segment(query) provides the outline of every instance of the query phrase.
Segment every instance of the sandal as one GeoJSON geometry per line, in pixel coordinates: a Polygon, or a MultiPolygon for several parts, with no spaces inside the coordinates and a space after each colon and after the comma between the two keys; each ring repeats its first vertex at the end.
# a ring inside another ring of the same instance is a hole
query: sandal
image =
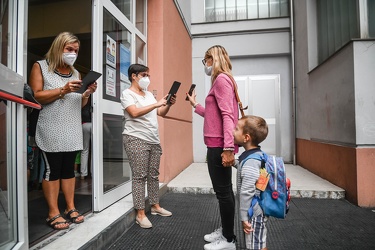
{"type": "Polygon", "coordinates": [[[47,225],[54,229],[55,230],[64,230],[69,228],[69,224],[69,222],[65,220],[66,221],[58,221],[54,223],[53,222],[57,219],[63,216],[60,214],[57,215],[50,219],[47,218],[46,221],[47,225]],[[66,227],[57,227],[57,225],[61,225],[59,224],[68,224],[66,227]]]}
{"type": "Polygon", "coordinates": [[[73,209],[69,211],[64,213],[67,219],[71,221],[72,223],[79,224],[85,221],[83,220],[85,219],[83,219],[79,221],[76,220],[81,216],[83,215],[81,214],[80,214],[78,210],[74,208],[75,209],[73,209]],[[79,214],[78,215],[73,217],[70,215],[75,212],[79,214]]]}

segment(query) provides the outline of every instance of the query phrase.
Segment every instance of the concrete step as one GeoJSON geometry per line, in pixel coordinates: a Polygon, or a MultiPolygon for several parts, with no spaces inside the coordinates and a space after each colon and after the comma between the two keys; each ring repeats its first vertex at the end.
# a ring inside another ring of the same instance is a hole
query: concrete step
{"type": "MultiPolygon", "coordinates": [[[[340,199],[345,198],[345,190],[323,179],[303,168],[299,166],[290,164],[285,164],[287,177],[291,180],[291,196],[298,198],[319,198],[340,199]]],[[[205,194],[214,193],[208,171],[206,163],[193,163],[170,182],[168,184],[168,191],[178,193],[198,193],[205,194]]],[[[236,191],[236,175],[237,171],[233,167],[233,174],[232,178],[234,191],[236,191]]]]}

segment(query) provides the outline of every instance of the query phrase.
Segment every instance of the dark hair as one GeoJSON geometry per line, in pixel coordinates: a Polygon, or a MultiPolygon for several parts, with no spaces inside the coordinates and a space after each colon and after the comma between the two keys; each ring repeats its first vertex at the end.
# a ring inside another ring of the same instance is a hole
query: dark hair
{"type": "Polygon", "coordinates": [[[134,74],[138,75],[140,73],[144,72],[148,72],[149,70],[150,69],[146,66],[141,64],[133,64],[129,66],[128,71],[128,78],[131,83],[132,81],[132,74],[134,74]]]}

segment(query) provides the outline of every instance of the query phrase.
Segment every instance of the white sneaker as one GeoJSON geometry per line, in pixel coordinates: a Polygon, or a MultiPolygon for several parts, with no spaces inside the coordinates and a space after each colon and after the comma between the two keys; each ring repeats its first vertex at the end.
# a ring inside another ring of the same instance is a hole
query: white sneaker
{"type": "Polygon", "coordinates": [[[228,242],[226,238],[223,236],[222,236],[215,241],[204,245],[204,249],[207,250],[236,250],[236,247],[235,240],[231,241],[233,242],[228,242]]]}
{"type": "Polygon", "coordinates": [[[222,236],[222,229],[221,227],[217,229],[213,232],[209,234],[207,234],[204,236],[204,240],[208,242],[213,242],[215,241],[222,236]]]}

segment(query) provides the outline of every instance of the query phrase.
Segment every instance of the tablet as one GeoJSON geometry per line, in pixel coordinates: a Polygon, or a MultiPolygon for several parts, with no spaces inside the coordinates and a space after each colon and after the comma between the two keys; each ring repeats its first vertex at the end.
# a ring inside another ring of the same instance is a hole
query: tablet
{"type": "Polygon", "coordinates": [[[84,92],[88,87],[88,86],[96,81],[102,74],[98,72],[92,71],[93,70],[89,71],[87,75],[83,78],[81,83],[82,85],[82,87],[75,93],[84,93],[84,92]]]}
{"type": "Polygon", "coordinates": [[[170,104],[170,100],[172,96],[176,94],[181,84],[181,83],[177,81],[173,81],[175,82],[173,83],[167,97],[167,104],[170,104]]]}

